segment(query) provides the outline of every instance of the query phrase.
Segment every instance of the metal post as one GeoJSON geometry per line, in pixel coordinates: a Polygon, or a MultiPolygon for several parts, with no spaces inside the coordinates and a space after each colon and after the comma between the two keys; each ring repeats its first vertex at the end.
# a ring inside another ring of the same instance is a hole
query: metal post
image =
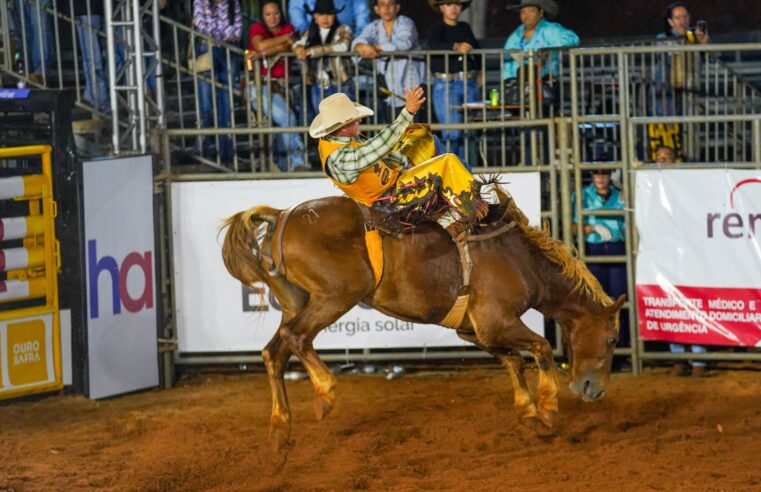
{"type": "Polygon", "coordinates": [[[127,153],[147,153],[148,146],[149,123],[146,110],[146,83],[148,75],[155,70],[156,78],[156,93],[149,102],[156,113],[156,126],[160,128],[164,127],[164,91],[160,53],[159,20],[158,0],[120,0],[116,2],[105,2],[107,44],[112,116],[113,150],[114,154],[127,153]],[[117,66],[117,54],[120,50],[123,54],[121,66],[117,66]],[[144,30],[143,17],[150,17],[148,30],[144,30]]]}

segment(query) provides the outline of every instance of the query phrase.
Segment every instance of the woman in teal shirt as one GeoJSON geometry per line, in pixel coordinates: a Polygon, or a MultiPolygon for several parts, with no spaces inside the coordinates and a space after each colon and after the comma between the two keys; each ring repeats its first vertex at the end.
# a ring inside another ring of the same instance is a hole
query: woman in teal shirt
{"type": "MultiPolygon", "coordinates": [[[[581,210],[622,210],[621,216],[604,216],[584,215],[582,231],[586,256],[622,256],[626,253],[625,244],[624,202],[620,190],[611,184],[611,170],[600,169],[592,172],[592,182],[582,189],[581,210]]],[[[605,292],[614,298],[627,292],[626,263],[588,263],[587,266],[599,281],[605,292]]],[[[629,346],[628,316],[622,310],[619,346],[629,346]]],[[[572,194],[573,234],[578,235],[578,217],[576,205],[576,195],[572,194]]]]}
{"type": "MultiPolygon", "coordinates": [[[[525,51],[556,47],[574,47],[579,45],[580,39],[574,32],[557,23],[546,20],[544,16],[555,16],[559,10],[558,5],[552,0],[522,0],[519,5],[508,6],[508,10],[520,10],[521,25],[509,36],[504,46],[505,50],[521,50],[525,51]]],[[[553,52],[548,62],[544,64],[542,68],[541,77],[554,76],[558,75],[559,53],[553,52]]],[[[506,80],[517,77],[519,68],[518,63],[510,55],[506,55],[502,78],[506,80]]]]}

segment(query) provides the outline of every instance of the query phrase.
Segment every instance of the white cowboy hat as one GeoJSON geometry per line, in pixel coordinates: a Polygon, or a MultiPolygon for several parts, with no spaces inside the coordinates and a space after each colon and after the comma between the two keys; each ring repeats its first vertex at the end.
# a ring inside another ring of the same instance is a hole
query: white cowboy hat
{"type": "Polygon", "coordinates": [[[351,101],[347,95],[343,93],[337,93],[323,99],[319,105],[319,112],[312,122],[309,129],[309,133],[311,137],[316,139],[325,136],[346,125],[360,119],[370,116],[374,114],[373,110],[360,104],[351,101]]]}

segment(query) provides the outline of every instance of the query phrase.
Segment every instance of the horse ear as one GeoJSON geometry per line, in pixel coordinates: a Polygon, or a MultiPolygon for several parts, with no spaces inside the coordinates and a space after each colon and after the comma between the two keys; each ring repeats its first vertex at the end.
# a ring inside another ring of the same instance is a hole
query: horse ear
{"type": "Polygon", "coordinates": [[[614,303],[613,305],[612,305],[608,308],[611,313],[612,314],[617,314],[625,302],[626,300],[626,294],[621,294],[614,303]]]}

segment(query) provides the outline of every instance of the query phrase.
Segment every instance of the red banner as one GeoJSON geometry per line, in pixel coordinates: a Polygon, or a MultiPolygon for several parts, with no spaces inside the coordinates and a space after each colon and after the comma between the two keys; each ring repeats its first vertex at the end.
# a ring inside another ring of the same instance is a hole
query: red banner
{"type": "Polygon", "coordinates": [[[689,344],[739,346],[761,346],[761,289],[670,286],[664,288],[658,285],[637,285],[637,299],[639,318],[639,332],[642,339],[672,341],[689,344]]]}

